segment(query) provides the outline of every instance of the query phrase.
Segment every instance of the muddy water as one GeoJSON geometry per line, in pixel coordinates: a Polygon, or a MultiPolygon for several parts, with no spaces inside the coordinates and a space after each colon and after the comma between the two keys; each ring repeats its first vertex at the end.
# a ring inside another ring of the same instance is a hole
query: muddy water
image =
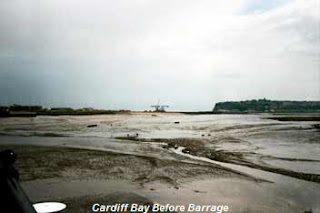
{"type": "MultiPolygon", "coordinates": [[[[194,156],[182,153],[182,147],[180,147],[176,150],[172,150],[178,154],[193,159],[220,165],[246,174],[272,182],[272,184],[268,183],[261,183],[265,186],[262,192],[260,187],[254,184],[240,183],[237,181],[224,180],[218,181],[197,181],[193,183],[201,193],[201,189],[209,192],[208,187],[215,187],[213,191],[220,190],[221,194],[225,195],[227,193],[237,191],[232,200],[241,201],[239,207],[236,202],[232,206],[242,210],[244,206],[243,204],[249,201],[246,208],[250,209],[259,204],[270,208],[267,212],[299,212],[299,206],[309,206],[316,210],[320,210],[320,203],[318,198],[320,197],[320,185],[317,183],[313,183],[281,175],[255,169],[243,166],[220,162],[201,157],[194,156]],[[245,197],[240,194],[245,192],[245,197]],[[276,207],[272,210],[270,207],[276,207]],[[243,186],[247,184],[247,187],[243,186]],[[246,189],[241,189],[243,187],[246,189]]],[[[267,211],[267,208],[263,210],[261,212],[267,211]]]]}

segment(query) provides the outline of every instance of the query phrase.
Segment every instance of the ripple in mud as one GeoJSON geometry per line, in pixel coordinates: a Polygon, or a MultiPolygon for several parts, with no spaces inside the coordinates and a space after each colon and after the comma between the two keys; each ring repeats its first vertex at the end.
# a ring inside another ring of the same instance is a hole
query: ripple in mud
{"type": "Polygon", "coordinates": [[[29,146],[6,146],[1,149],[9,148],[14,150],[18,154],[18,159],[16,163],[16,167],[20,173],[22,181],[27,181],[39,179],[60,178],[72,180],[113,179],[126,180],[137,183],[142,186],[147,183],[157,181],[169,184],[175,187],[184,182],[209,177],[213,178],[218,177],[223,177],[230,178],[235,177],[250,180],[257,181],[257,179],[239,173],[230,169],[224,168],[218,165],[184,162],[177,160],[158,159],[146,156],[140,156],[118,153],[114,153],[103,151],[98,151],[70,148],[45,147],[29,146]]]}
{"type": "MultiPolygon", "coordinates": [[[[195,156],[204,157],[213,160],[227,163],[231,163],[245,166],[266,171],[284,175],[313,182],[320,183],[320,175],[308,173],[298,172],[281,168],[274,167],[260,163],[256,163],[249,161],[246,157],[249,153],[243,152],[233,152],[221,150],[215,150],[214,148],[206,146],[207,145],[205,140],[196,139],[188,138],[177,138],[173,139],[148,139],[149,142],[162,142],[170,144],[167,148],[178,146],[184,147],[188,151],[187,153],[195,156]]],[[[227,137],[225,138],[234,141],[237,143],[242,141],[227,137]]],[[[145,141],[147,140],[141,139],[136,139],[139,141],[145,141]]],[[[252,154],[250,151],[249,154],[252,154]]]]}

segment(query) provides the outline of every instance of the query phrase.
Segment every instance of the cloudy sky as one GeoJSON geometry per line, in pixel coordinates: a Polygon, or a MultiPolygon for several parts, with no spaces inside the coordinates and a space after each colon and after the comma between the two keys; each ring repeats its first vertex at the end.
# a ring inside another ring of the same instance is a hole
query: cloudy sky
{"type": "Polygon", "coordinates": [[[44,1],[32,0],[2,0],[0,7],[0,105],[14,104],[37,104],[48,106],[94,107],[99,108],[145,110],[160,99],[162,103],[171,105],[171,110],[211,110],[216,102],[223,101],[265,98],[280,100],[320,100],[320,0],[156,0],[48,0],[44,1]]]}

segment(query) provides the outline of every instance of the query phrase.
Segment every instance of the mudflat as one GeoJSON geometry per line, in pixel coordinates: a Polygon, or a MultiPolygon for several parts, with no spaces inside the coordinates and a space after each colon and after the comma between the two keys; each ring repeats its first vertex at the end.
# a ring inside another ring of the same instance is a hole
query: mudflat
{"type": "Polygon", "coordinates": [[[230,212],[286,212],[303,213],[311,208],[314,213],[320,210],[320,205],[317,199],[320,195],[319,174],[319,133],[316,122],[284,122],[265,119],[265,115],[199,115],[142,113],[133,115],[67,116],[49,116],[29,118],[1,118],[0,127],[0,149],[12,148],[18,155],[16,166],[20,172],[22,185],[33,202],[52,201],[60,201],[68,204],[68,212],[92,212],[91,206],[95,203],[107,204],[124,203],[136,203],[145,204],[156,203],[176,205],[228,205],[230,212]]]}
{"type": "MultiPolygon", "coordinates": [[[[12,146],[0,146],[1,150],[8,149],[14,150],[18,154],[18,159],[15,166],[20,172],[20,179],[33,203],[51,200],[65,202],[68,206],[68,212],[85,212],[89,211],[93,203],[129,203],[150,204],[154,202],[147,196],[143,196],[143,191],[149,191],[149,193],[157,190],[156,185],[152,187],[152,183],[156,183],[174,190],[178,190],[184,184],[197,180],[204,180],[210,178],[225,178],[238,179],[255,182],[261,182],[262,180],[217,165],[195,162],[186,162],[175,160],[169,160],[102,151],[60,147],[29,146],[17,145],[12,146]],[[50,194],[46,193],[50,190],[50,194]]],[[[194,193],[202,193],[195,189],[194,193]]]]}

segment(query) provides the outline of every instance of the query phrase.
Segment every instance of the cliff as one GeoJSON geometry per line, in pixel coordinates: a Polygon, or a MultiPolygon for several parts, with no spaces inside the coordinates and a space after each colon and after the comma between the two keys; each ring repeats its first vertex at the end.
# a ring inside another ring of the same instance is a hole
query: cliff
{"type": "Polygon", "coordinates": [[[253,113],[272,112],[284,113],[305,112],[309,113],[314,112],[320,112],[320,101],[275,101],[264,99],[258,100],[251,100],[236,102],[220,102],[215,105],[213,112],[220,113],[253,113]]]}

